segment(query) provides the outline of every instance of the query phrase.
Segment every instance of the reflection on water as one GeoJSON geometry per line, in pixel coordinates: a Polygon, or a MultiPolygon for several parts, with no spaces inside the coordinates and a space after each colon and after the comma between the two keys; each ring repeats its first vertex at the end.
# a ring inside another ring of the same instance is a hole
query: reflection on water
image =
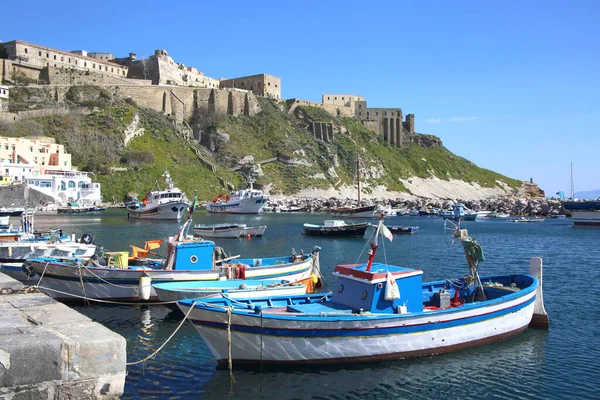
{"type": "MultiPolygon", "coordinates": [[[[234,370],[236,381],[229,396],[229,373],[218,369],[206,345],[190,324],[186,323],[157,356],[142,364],[129,366],[124,398],[131,398],[288,399],[499,398],[503,399],[596,398],[600,392],[595,368],[600,358],[600,347],[596,345],[600,324],[596,305],[600,300],[600,294],[594,282],[600,281],[600,245],[600,229],[574,229],[569,220],[548,220],[538,224],[512,224],[502,221],[489,220],[467,224],[469,231],[483,246],[487,260],[480,266],[481,275],[526,272],[531,255],[544,258],[544,294],[551,325],[550,331],[527,330],[523,335],[505,342],[441,356],[386,363],[278,370],[234,370]]],[[[268,228],[263,238],[243,239],[224,239],[216,242],[229,253],[252,257],[290,254],[292,249],[308,252],[316,245],[321,246],[321,269],[329,280],[336,264],[354,262],[368,241],[369,229],[364,239],[322,239],[301,235],[303,222],[321,223],[329,214],[267,214],[255,216],[219,216],[200,213],[194,217],[196,223],[242,222],[250,224],[266,224],[268,228]]],[[[420,231],[417,235],[395,236],[393,242],[385,242],[385,252],[377,260],[424,270],[424,280],[434,280],[466,274],[464,254],[460,246],[448,247],[444,241],[442,218],[394,217],[386,220],[388,225],[420,225],[420,231]]],[[[144,359],[164,343],[177,327],[184,316],[178,311],[161,306],[136,306],[76,305],[76,309],[126,337],[129,362],[144,359]]],[[[38,229],[58,227],[79,237],[85,232],[95,237],[97,242],[114,251],[127,249],[129,244],[142,245],[145,240],[166,238],[175,234],[178,226],[175,222],[128,221],[124,209],[91,216],[35,217],[38,229]]]]}
{"type": "Polygon", "coordinates": [[[542,375],[545,365],[543,354],[546,335],[531,330],[526,334],[506,342],[449,355],[391,362],[350,366],[287,369],[283,371],[264,370],[244,371],[234,371],[234,383],[230,382],[228,371],[220,370],[215,372],[206,386],[203,399],[270,399],[276,397],[280,399],[322,399],[326,398],[363,399],[420,398],[424,399],[441,398],[484,398],[492,394],[497,398],[515,399],[520,398],[543,397],[543,389],[540,384],[526,378],[542,375]],[[498,387],[507,381],[514,383],[498,391],[498,387]]]}

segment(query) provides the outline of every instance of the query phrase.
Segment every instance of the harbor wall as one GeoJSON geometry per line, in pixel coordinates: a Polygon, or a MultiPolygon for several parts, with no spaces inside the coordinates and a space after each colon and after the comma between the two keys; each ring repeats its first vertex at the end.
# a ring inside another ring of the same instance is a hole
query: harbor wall
{"type": "Polygon", "coordinates": [[[0,293],[0,306],[0,398],[21,399],[117,399],[123,394],[126,374],[126,342],[124,338],[85,316],[41,293],[30,293],[19,291],[14,285],[16,281],[0,272],[0,293]]]}
{"type": "Polygon", "coordinates": [[[38,205],[43,201],[50,202],[48,203],[55,202],[53,198],[34,189],[29,188],[26,184],[19,184],[17,185],[0,186],[0,207],[22,206],[25,207],[34,207],[38,205]]]}

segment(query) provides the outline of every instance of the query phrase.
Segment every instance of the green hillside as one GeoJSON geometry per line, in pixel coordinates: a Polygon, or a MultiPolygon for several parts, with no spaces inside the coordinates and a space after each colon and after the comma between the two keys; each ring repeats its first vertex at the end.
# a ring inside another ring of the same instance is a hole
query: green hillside
{"type": "MultiPolygon", "coordinates": [[[[131,192],[142,194],[151,189],[156,181],[163,186],[162,174],[167,168],[177,184],[190,197],[195,189],[200,199],[212,199],[224,190],[224,181],[240,188],[252,173],[246,166],[241,173],[228,171],[246,156],[252,156],[256,162],[277,157],[279,161],[262,164],[262,174],[252,174],[258,184],[271,184],[274,193],[292,195],[304,187],[325,188],[353,183],[355,179],[357,150],[360,155],[363,180],[372,185],[380,184],[394,191],[407,191],[398,180],[413,176],[425,178],[435,176],[441,179],[459,179],[490,187],[501,181],[516,189],[523,183],[479,167],[436,144],[428,146],[413,143],[397,148],[383,143],[380,137],[367,130],[354,119],[333,116],[318,108],[298,107],[293,114],[288,114],[288,105],[260,98],[261,112],[253,116],[206,118],[192,117],[189,122],[194,130],[202,129],[205,140],[227,133],[229,141],[220,142],[213,153],[187,140],[169,117],[155,111],[140,107],[131,101],[116,98],[94,86],[72,87],[67,97],[72,105],[85,106],[95,110],[88,115],[73,113],[67,115],[34,118],[16,123],[0,123],[0,136],[51,136],[72,154],[73,164],[83,170],[94,172],[96,179],[101,183],[104,201],[121,202],[131,192]],[[316,140],[308,129],[311,121],[333,122],[337,131],[331,144],[316,140]],[[144,128],[144,134],[135,138],[124,147],[125,129],[138,115],[139,128],[144,128]],[[197,153],[216,167],[216,174],[200,162],[197,153]]],[[[35,109],[35,102],[27,89],[12,88],[11,93],[22,104],[35,109]]],[[[37,91],[34,98],[47,101],[43,93],[37,91]]],[[[417,142],[427,143],[431,137],[419,136],[417,142]]]]}

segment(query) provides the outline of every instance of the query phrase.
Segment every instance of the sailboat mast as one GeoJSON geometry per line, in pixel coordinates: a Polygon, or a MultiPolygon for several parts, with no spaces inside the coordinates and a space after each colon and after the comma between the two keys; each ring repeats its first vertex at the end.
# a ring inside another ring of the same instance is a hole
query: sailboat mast
{"type": "Polygon", "coordinates": [[[360,164],[358,154],[358,148],[357,151],[357,157],[356,161],[357,165],[357,178],[358,196],[358,200],[359,206],[361,201],[360,197],[361,193],[360,182],[360,164]]]}
{"type": "Polygon", "coordinates": [[[573,173],[573,164],[571,161],[571,194],[570,198],[573,199],[574,199],[574,190],[573,173]]]}

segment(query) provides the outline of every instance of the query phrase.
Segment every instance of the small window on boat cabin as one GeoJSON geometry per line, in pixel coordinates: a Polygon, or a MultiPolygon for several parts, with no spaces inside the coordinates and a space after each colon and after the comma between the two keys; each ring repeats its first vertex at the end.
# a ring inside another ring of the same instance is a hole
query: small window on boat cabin
{"type": "Polygon", "coordinates": [[[165,194],[161,194],[160,197],[161,198],[165,198],[165,194]]]}
{"type": "Polygon", "coordinates": [[[159,197],[157,194],[155,197],[154,195],[154,199],[158,199],[159,197]]]}

